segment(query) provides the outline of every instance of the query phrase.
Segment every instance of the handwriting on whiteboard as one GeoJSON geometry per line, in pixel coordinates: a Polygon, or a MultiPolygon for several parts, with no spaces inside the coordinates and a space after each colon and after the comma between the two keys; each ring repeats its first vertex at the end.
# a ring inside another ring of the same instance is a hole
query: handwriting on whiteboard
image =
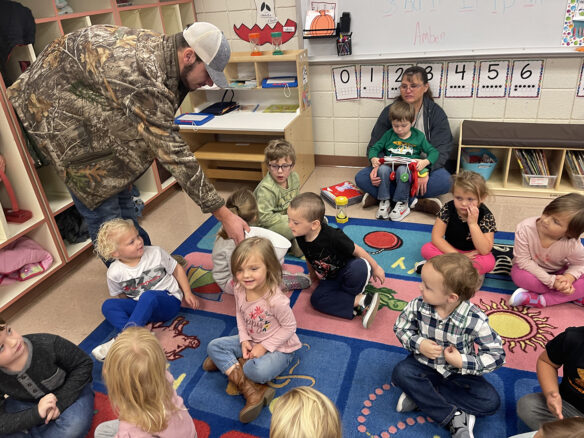
{"type": "Polygon", "coordinates": [[[427,29],[422,29],[422,25],[418,21],[416,24],[413,42],[413,46],[428,44],[437,44],[441,42],[446,37],[446,33],[443,31],[439,33],[433,33],[431,26],[428,26],[427,29]]]}

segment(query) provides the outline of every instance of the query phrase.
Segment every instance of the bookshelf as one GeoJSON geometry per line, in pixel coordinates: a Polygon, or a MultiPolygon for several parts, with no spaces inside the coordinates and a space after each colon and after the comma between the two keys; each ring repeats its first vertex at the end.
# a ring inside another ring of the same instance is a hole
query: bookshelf
{"type": "Polygon", "coordinates": [[[581,179],[570,177],[568,164],[566,160],[567,153],[584,151],[584,125],[525,123],[484,122],[480,121],[464,120],[461,124],[458,150],[457,171],[461,170],[461,158],[464,150],[485,149],[496,157],[497,163],[493,172],[486,183],[493,195],[541,198],[551,198],[572,192],[584,192],[584,187],[581,179]],[[516,156],[527,157],[535,162],[528,166],[524,160],[522,165],[516,156]],[[547,163],[547,171],[540,172],[541,162],[547,163]]]}
{"type": "MultiPolygon", "coordinates": [[[[298,174],[302,185],[314,169],[314,148],[312,130],[312,111],[308,81],[308,58],[306,50],[286,50],[283,55],[275,55],[265,52],[260,56],[251,56],[249,52],[232,52],[225,74],[229,82],[238,81],[248,81],[253,85],[234,89],[234,100],[242,106],[254,108],[259,105],[256,111],[234,111],[214,118],[200,126],[180,125],[181,133],[203,166],[207,175],[212,178],[229,179],[242,179],[259,181],[266,172],[265,166],[262,168],[263,156],[257,152],[273,138],[285,138],[294,146],[296,154],[296,164],[294,169],[298,174]],[[296,75],[298,86],[277,88],[262,88],[262,79],[296,75]],[[293,112],[262,112],[271,105],[278,105],[298,108],[293,112]]],[[[190,106],[183,105],[183,112],[200,112],[209,104],[222,100],[223,90],[216,89],[200,89],[190,93],[190,106]]]]}
{"type": "MultiPolygon", "coordinates": [[[[67,0],[74,12],[60,16],[54,0],[18,0],[31,10],[36,23],[36,38],[34,44],[14,47],[6,67],[6,76],[0,79],[0,148],[7,161],[7,175],[13,185],[20,208],[30,210],[34,216],[24,224],[7,223],[0,213],[0,249],[22,236],[30,236],[53,255],[54,263],[48,271],[29,280],[0,287],[0,312],[77,256],[91,247],[91,242],[69,243],[60,235],[56,222],[56,216],[73,207],[73,202],[66,187],[52,166],[35,169],[28,152],[13,109],[6,95],[6,85],[15,81],[21,73],[21,66],[33,63],[42,50],[55,39],[67,33],[97,24],[109,24],[151,29],[161,33],[173,34],[181,31],[186,25],[195,21],[194,1],[190,0],[133,0],[131,5],[119,6],[115,0],[67,0]]],[[[175,179],[156,161],[135,183],[146,205],[151,202],[175,184],[175,179]]],[[[0,184],[0,200],[5,207],[9,205],[5,191],[0,184]]]]}

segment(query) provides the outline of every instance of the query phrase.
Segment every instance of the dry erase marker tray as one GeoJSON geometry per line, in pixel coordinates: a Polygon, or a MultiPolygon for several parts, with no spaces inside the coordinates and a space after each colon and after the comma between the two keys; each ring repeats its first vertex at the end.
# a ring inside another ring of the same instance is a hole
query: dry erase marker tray
{"type": "Polygon", "coordinates": [[[206,123],[215,116],[211,114],[199,113],[185,113],[180,115],[175,118],[174,123],[178,125],[191,125],[200,126],[206,123]]]}

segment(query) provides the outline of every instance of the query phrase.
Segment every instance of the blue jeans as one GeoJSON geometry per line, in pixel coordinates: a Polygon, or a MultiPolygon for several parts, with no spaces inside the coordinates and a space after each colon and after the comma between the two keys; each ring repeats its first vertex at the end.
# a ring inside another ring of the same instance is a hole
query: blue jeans
{"type": "MultiPolygon", "coordinates": [[[[449,192],[451,187],[451,175],[444,167],[430,172],[426,193],[419,198],[429,198],[438,196],[449,192]]],[[[379,193],[380,188],[372,185],[370,178],[370,174],[372,170],[371,165],[361,170],[356,174],[355,179],[356,185],[361,189],[372,196],[376,199],[379,199],[379,193]]],[[[396,186],[390,184],[390,195],[387,199],[396,198],[392,196],[396,186]]]]}
{"type": "Polygon", "coordinates": [[[151,290],[142,293],[137,301],[129,298],[127,299],[114,298],[106,300],[102,306],[102,312],[107,321],[121,332],[126,326],[143,326],[150,322],[168,321],[179,313],[181,302],[175,297],[169,294],[165,291],[151,290]]]}
{"type": "Polygon", "coordinates": [[[434,369],[417,361],[411,354],[395,366],[392,377],[393,384],[398,387],[414,401],[421,411],[430,417],[438,424],[444,427],[450,422],[457,409],[476,416],[486,416],[494,414],[500,406],[500,398],[494,387],[482,376],[454,374],[445,378],[434,369]]]}
{"type": "MultiPolygon", "coordinates": [[[[94,393],[89,382],[81,392],[76,401],[63,411],[57,419],[46,424],[44,422],[40,425],[28,430],[28,432],[23,431],[11,434],[1,435],[2,438],[61,438],[65,437],[70,438],[84,438],[90,430],[94,412],[94,393]]],[[[38,402],[26,402],[7,398],[5,406],[6,413],[14,413],[31,409],[37,409],[38,402]]]]}
{"type": "Polygon", "coordinates": [[[390,175],[392,171],[392,167],[386,164],[384,164],[379,166],[378,172],[377,176],[381,178],[381,182],[378,188],[378,200],[387,200],[392,199],[397,202],[408,202],[410,194],[411,183],[409,181],[409,173],[406,165],[400,165],[395,168],[395,181],[390,181],[390,175]],[[401,176],[404,174],[408,175],[408,182],[401,182],[401,176]]]}
{"type": "Polygon", "coordinates": [[[100,227],[103,223],[115,218],[131,219],[143,240],[145,245],[151,246],[151,242],[148,234],[138,223],[136,210],[130,189],[123,189],[121,192],[107,199],[93,210],[86,207],[72,192],[71,194],[74,204],[77,209],[87,222],[88,227],[88,231],[93,242],[95,242],[100,227]]]}
{"type": "Polygon", "coordinates": [[[341,269],[338,272],[335,278],[320,280],[318,285],[312,294],[310,299],[313,307],[320,312],[347,319],[354,319],[353,313],[355,297],[363,291],[369,279],[370,268],[367,262],[361,258],[353,258],[341,269]]]}
{"type": "MultiPolygon", "coordinates": [[[[277,351],[267,352],[259,358],[248,360],[243,367],[243,371],[246,377],[255,382],[263,384],[270,381],[280,374],[290,363],[294,357],[294,353],[285,353],[277,351]]],[[[224,374],[231,367],[239,361],[237,359],[243,357],[240,340],[238,335],[214,339],[208,345],[207,350],[208,356],[212,359],[214,363],[224,374]]]]}

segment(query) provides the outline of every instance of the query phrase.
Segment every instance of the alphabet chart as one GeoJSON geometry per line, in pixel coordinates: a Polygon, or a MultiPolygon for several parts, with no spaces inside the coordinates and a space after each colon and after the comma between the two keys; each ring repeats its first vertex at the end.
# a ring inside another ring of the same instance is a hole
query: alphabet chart
{"type": "Polygon", "coordinates": [[[436,63],[432,64],[417,64],[424,68],[426,72],[428,77],[428,81],[433,97],[437,98],[441,97],[442,84],[443,76],[443,63],[436,63]]]}
{"type": "Polygon", "coordinates": [[[383,99],[384,93],[384,65],[361,65],[360,70],[360,98],[383,99]]]}
{"type": "Polygon", "coordinates": [[[535,98],[539,97],[541,82],[543,75],[543,70],[544,60],[514,60],[513,64],[510,87],[508,97],[535,98]]]}
{"type": "Polygon", "coordinates": [[[406,69],[412,66],[412,64],[393,64],[387,66],[387,99],[394,99],[400,95],[400,87],[402,79],[403,74],[406,69]]]}
{"type": "Polygon", "coordinates": [[[476,65],[474,61],[470,62],[449,62],[448,64],[446,82],[445,97],[449,98],[450,97],[468,98],[473,96],[473,89],[476,65]]]}
{"type": "Polygon", "coordinates": [[[358,93],[356,67],[355,65],[332,68],[334,86],[335,88],[335,95],[337,100],[343,100],[358,99],[358,93]]]}
{"type": "Polygon", "coordinates": [[[476,96],[479,98],[501,98],[506,96],[509,72],[509,61],[482,61],[480,62],[478,83],[476,96]]]}

